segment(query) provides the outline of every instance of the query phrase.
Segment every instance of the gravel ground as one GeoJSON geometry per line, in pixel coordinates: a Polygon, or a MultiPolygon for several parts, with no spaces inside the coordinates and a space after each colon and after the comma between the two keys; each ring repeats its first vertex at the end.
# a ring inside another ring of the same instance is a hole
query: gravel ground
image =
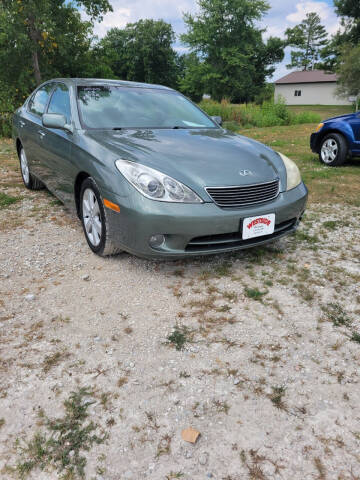
{"type": "MultiPolygon", "coordinates": [[[[45,192],[27,192],[15,185],[6,191],[20,193],[22,200],[0,211],[0,478],[13,478],[21,471],[25,479],[78,478],[68,465],[58,474],[59,460],[45,461],[46,454],[34,453],[32,440],[37,433],[49,438],[49,419],[65,417],[64,403],[71,394],[86,386],[92,403],[87,407],[88,419],[98,425],[99,441],[80,453],[86,458],[85,479],[111,480],[138,479],[230,480],[247,479],[360,479],[360,390],[359,385],[360,347],[360,262],[359,229],[360,208],[341,206],[312,205],[298,234],[268,246],[234,254],[172,262],[151,262],[123,254],[105,259],[93,255],[87,246],[79,223],[45,192]],[[191,425],[201,433],[195,445],[183,441],[181,431],[191,425]]],[[[72,463],[76,455],[72,450],[68,455],[72,463]]]]}

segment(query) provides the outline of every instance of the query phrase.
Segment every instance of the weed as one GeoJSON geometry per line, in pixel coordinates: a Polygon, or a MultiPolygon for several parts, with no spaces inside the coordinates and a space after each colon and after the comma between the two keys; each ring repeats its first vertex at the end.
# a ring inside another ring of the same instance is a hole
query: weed
{"type": "Polygon", "coordinates": [[[351,320],[347,314],[341,306],[337,303],[329,303],[326,305],[322,306],[322,309],[326,315],[327,319],[332,322],[335,326],[348,326],[351,324],[351,320]]]}
{"type": "Polygon", "coordinates": [[[334,221],[327,221],[323,222],[322,226],[328,230],[332,230],[331,231],[335,230],[338,226],[338,222],[334,221]]]}
{"type": "Polygon", "coordinates": [[[253,300],[260,301],[262,300],[263,296],[267,294],[269,292],[265,291],[263,292],[257,289],[258,288],[253,288],[245,287],[245,294],[248,298],[252,298],[253,300]]]}
{"type": "Polygon", "coordinates": [[[5,419],[4,418],[0,418],[0,430],[5,424],[5,419]]]}
{"type": "Polygon", "coordinates": [[[70,353],[66,351],[58,351],[53,354],[46,356],[43,363],[43,369],[44,373],[48,373],[52,368],[60,364],[61,362],[70,357],[70,353]]]}
{"type": "Polygon", "coordinates": [[[350,338],[351,340],[360,344],[360,335],[359,333],[354,331],[353,333],[352,331],[352,334],[350,338]]]}
{"type": "Polygon", "coordinates": [[[286,406],[284,402],[283,401],[283,397],[285,394],[286,388],[283,386],[276,386],[272,387],[273,392],[270,395],[270,399],[276,408],[284,410],[286,410],[286,406]]]}
{"type": "Polygon", "coordinates": [[[214,269],[215,274],[220,277],[227,276],[228,276],[231,274],[231,270],[232,264],[229,262],[224,262],[221,264],[216,266],[214,269]]]}
{"type": "Polygon", "coordinates": [[[10,196],[2,192],[0,192],[0,210],[5,208],[19,201],[20,199],[20,197],[16,197],[10,196]]]}
{"type": "Polygon", "coordinates": [[[176,325],[173,332],[167,337],[168,342],[172,345],[179,351],[183,349],[185,344],[189,341],[189,335],[190,331],[189,330],[186,326],[182,326],[176,325]]]}
{"type": "Polygon", "coordinates": [[[171,450],[171,441],[172,439],[170,435],[166,434],[161,439],[158,445],[156,456],[157,460],[160,456],[165,455],[169,455],[171,450]]]}
{"type": "Polygon", "coordinates": [[[180,472],[173,472],[171,471],[170,473],[166,475],[166,480],[172,480],[182,478],[184,475],[184,473],[180,472]]]}
{"type": "Polygon", "coordinates": [[[218,413],[223,413],[228,414],[230,407],[227,403],[226,401],[214,400],[213,399],[213,404],[216,409],[218,413]]]}
{"type": "Polygon", "coordinates": [[[87,422],[89,406],[94,403],[92,391],[82,387],[78,391],[71,393],[69,399],[64,402],[65,414],[64,418],[51,419],[45,416],[44,420],[48,432],[37,432],[32,439],[23,446],[17,440],[17,446],[21,457],[17,463],[16,469],[21,478],[26,478],[24,477],[38,467],[42,471],[48,467],[55,467],[59,473],[65,472],[64,478],[85,478],[86,459],[81,452],[90,450],[94,444],[101,444],[106,440],[106,434],[99,436],[95,431],[100,427],[91,421],[87,422]]]}
{"type": "Polygon", "coordinates": [[[296,239],[300,241],[305,241],[310,244],[314,244],[318,242],[320,242],[319,241],[318,237],[314,236],[311,235],[303,231],[297,230],[295,234],[296,239]]]}

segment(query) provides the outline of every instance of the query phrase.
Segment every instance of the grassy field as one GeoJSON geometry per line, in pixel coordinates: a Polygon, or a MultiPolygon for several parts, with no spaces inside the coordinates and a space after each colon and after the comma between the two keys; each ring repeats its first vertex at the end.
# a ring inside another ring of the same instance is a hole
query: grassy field
{"type": "Polygon", "coordinates": [[[331,106],[325,105],[303,105],[299,106],[290,106],[286,107],[293,113],[298,114],[305,112],[310,112],[310,113],[319,115],[323,121],[324,120],[333,117],[353,112],[352,106],[347,106],[335,105],[331,106]]]}
{"type": "MultiPolygon", "coordinates": [[[[310,203],[335,203],[349,205],[360,206],[360,159],[351,159],[347,164],[342,167],[336,168],[324,166],[319,160],[317,155],[311,152],[309,145],[310,134],[315,130],[317,124],[306,124],[304,125],[297,125],[261,128],[257,128],[238,130],[239,133],[259,141],[268,145],[275,150],[280,152],[295,160],[301,171],[304,180],[309,190],[310,195],[309,199],[310,203]]],[[[324,114],[328,115],[331,110],[334,111],[332,107],[327,107],[326,111],[324,107],[324,114]]],[[[339,114],[344,113],[344,108],[341,109],[336,107],[339,114]]]]}

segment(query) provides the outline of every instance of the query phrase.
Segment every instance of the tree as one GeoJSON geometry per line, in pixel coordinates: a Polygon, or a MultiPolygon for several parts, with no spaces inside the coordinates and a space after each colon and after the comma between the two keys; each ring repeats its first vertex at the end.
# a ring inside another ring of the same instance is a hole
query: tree
{"type": "Polygon", "coordinates": [[[360,4],[359,0],[334,0],[335,5],[337,14],[342,17],[342,23],[344,30],[342,37],[345,42],[355,45],[360,42],[360,4]]]}
{"type": "Polygon", "coordinates": [[[287,46],[288,45],[298,50],[291,51],[291,62],[286,68],[302,68],[303,70],[307,70],[317,68],[321,50],[325,47],[328,41],[327,38],[327,33],[324,26],[321,24],[321,20],[318,14],[313,12],[307,14],[305,19],[299,24],[292,28],[288,28],[285,32],[287,46]]]}
{"type": "Polygon", "coordinates": [[[103,57],[110,68],[116,77],[126,80],[153,83],[158,83],[170,86],[176,86],[178,74],[177,55],[172,45],[175,40],[175,35],[171,25],[161,20],[148,20],[141,20],[135,23],[126,25],[124,29],[115,28],[111,29],[98,45],[98,53],[103,57]]]}
{"type": "Polygon", "coordinates": [[[341,96],[352,96],[356,97],[356,111],[358,110],[360,97],[360,84],[359,80],[360,76],[360,44],[355,47],[345,46],[342,51],[340,66],[338,71],[339,75],[337,89],[337,94],[341,96]]]}
{"type": "Polygon", "coordinates": [[[266,78],[274,72],[273,64],[283,59],[283,42],[277,38],[270,38],[266,44],[261,37],[264,31],[258,28],[255,22],[260,20],[270,7],[265,0],[198,0],[199,11],[198,15],[184,14],[184,21],[187,26],[187,32],[181,36],[182,42],[190,47],[190,51],[198,57],[197,61],[193,61],[182,81],[182,85],[188,90],[196,90],[200,77],[205,93],[210,94],[216,101],[226,97],[233,101],[249,101],[257,95],[265,83],[266,78]]]}
{"type": "Polygon", "coordinates": [[[47,63],[47,57],[57,51],[64,40],[64,36],[70,32],[79,37],[79,32],[70,27],[80,28],[80,36],[84,41],[89,30],[91,22],[81,22],[80,15],[76,7],[83,7],[92,20],[101,20],[104,13],[113,10],[108,0],[75,0],[71,2],[64,0],[2,0],[0,8],[0,47],[6,49],[6,44],[10,42],[15,55],[23,59],[21,63],[26,69],[24,61],[30,56],[32,72],[37,85],[42,81],[42,69],[47,63]]]}

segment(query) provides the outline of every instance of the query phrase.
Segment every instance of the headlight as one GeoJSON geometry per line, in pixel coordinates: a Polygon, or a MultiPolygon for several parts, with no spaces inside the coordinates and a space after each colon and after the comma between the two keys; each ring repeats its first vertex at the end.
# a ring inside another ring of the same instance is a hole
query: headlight
{"type": "Polygon", "coordinates": [[[294,162],[284,155],[279,152],[278,152],[280,156],[284,163],[286,169],[287,175],[287,191],[292,189],[299,185],[301,182],[301,175],[299,170],[297,166],[294,162]]]}
{"type": "Polygon", "coordinates": [[[146,197],[155,200],[167,202],[188,203],[204,203],[192,190],[176,180],[156,170],[146,166],[125,160],[120,159],[115,162],[117,168],[132,185],[142,194],[146,197]]]}
{"type": "Polygon", "coordinates": [[[316,128],[315,133],[320,131],[321,129],[324,125],[324,123],[319,123],[317,127],[316,128]]]}

